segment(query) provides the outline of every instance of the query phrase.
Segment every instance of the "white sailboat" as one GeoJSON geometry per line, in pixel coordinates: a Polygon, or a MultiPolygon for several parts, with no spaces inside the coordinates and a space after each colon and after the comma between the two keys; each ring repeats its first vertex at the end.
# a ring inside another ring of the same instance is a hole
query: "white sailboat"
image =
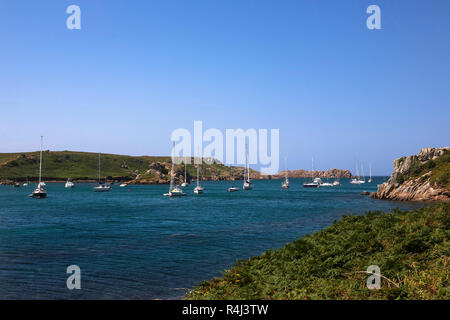
{"type": "Polygon", "coordinates": [[[103,183],[101,180],[101,156],[99,152],[98,159],[98,166],[99,170],[98,177],[98,184],[97,186],[93,188],[94,192],[109,192],[111,189],[111,187],[109,183],[103,183]]]}
{"type": "Polygon", "coordinates": [[[250,172],[248,160],[248,146],[246,143],[246,166],[244,172],[244,179],[243,190],[248,191],[246,190],[251,190],[253,189],[253,185],[250,179],[250,172]],[[247,173],[247,180],[245,177],[245,173],[247,173]]]}
{"type": "MultiPolygon", "coordinates": [[[[234,192],[239,191],[239,188],[235,187],[232,184],[231,187],[228,188],[228,192],[234,192]]],[[[232,172],[232,167],[230,164],[230,179],[233,179],[232,172]]]]}
{"type": "Polygon", "coordinates": [[[184,187],[190,186],[189,185],[189,183],[187,181],[187,177],[186,166],[186,162],[184,165],[184,181],[181,186],[184,187]]]}
{"type": "Polygon", "coordinates": [[[76,185],[69,179],[68,179],[65,184],[65,188],[72,188],[76,185]]]}
{"type": "Polygon", "coordinates": [[[356,177],[351,179],[350,182],[352,184],[363,184],[366,182],[362,180],[360,176],[358,166],[358,164],[357,161],[355,166],[356,168],[356,177]]]}
{"type": "Polygon", "coordinates": [[[41,136],[40,156],[39,175],[39,180],[37,188],[28,196],[39,199],[45,198],[47,197],[47,193],[43,186],[41,179],[42,175],[42,154],[43,140],[43,136],[41,136]]]}
{"type": "MultiPolygon", "coordinates": [[[[303,185],[304,187],[313,188],[317,188],[319,187],[321,183],[321,179],[319,178],[313,178],[313,181],[308,183],[304,183],[303,185]]],[[[312,158],[312,175],[314,175],[314,158],[312,158]]]]}
{"type": "MultiPolygon", "coordinates": [[[[171,175],[171,177],[169,189],[169,192],[164,194],[164,196],[173,197],[184,196],[188,195],[187,194],[183,192],[181,188],[177,185],[174,188],[174,162],[172,158],[171,175]]],[[[175,145],[175,142],[173,142],[173,149],[175,145]]]]}
{"type": "Polygon", "coordinates": [[[194,193],[196,194],[200,194],[203,193],[204,189],[200,184],[199,173],[199,166],[201,165],[197,165],[197,185],[194,189],[194,193]]]}
{"type": "Polygon", "coordinates": [[[370,162],[369,164],[369,168],[370,176],[368,182],[368,183],[372,183],[373,179],[372,181],[372,167],[370,162]]]}
{"type": "Polygon", "coordinates": [[[129,185],[126,183],[122,183],[118,186],[121,187],[125,187],[129,185]]]}
{"type": "Polygon", "coordinates": [[[285,180],[282,184],[282,188],[285,189],[289,189],[289,184],[290,184],[289,182],[287,166],[287,160],[285,157],[285,180]]]}

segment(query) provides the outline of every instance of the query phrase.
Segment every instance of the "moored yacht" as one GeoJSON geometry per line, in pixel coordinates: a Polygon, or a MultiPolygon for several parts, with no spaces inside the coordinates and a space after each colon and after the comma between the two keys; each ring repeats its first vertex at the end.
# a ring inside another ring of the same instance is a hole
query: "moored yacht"
{"type": "Polygon", "coordinates": [[[289,184],[290,186],[288,175],[287,165],[287,161],[285,157],[285,180],[282,184],[282,188],[285,189],[289,189],[289,184]]]}
{"type": "Polygon", "coordinates": [[[204,189],[200,184],[199,173],[199,165],[197,165],[197,185],[194,189],[194,193],[196,194],[200,194],[203,193],[204,189]]]}
{"type": "Polygon", "coordinates": [[[111,189],[111,185],[108,183],[103,183],[101,180],[101,156],[99,152],[98,159],[98,166],[99,170],[98,177],[98,185],[93,188],[94,192],[109,192],[111,189]]]}
{"type": "Polygon", "coordinates": [[[43,186],[46,185],[41,181],[42,171],[42,150],[43,140],[43,136],[41,136],[41,141],[40,156],[39,175],[39,180],[37,188],[28,196],[39,199],[45,198],[47,197],[47,193],[43,186]]]}
{"type": "MultiPolygon", "coordinates": [[[[313,178],[313,180],[312,182],[308,182],[303,184],[303,187],[312,188],[317,188],[319,187],[321,183],[321,179],[319,178],[313,178]]],[[[314,177],[314,158],[312,158],[312,174],[314,177]]]]}
{"type": "MultiPolygon", "coordinates": [[[[177,184],[174,188],[174,161],[172,157],[171,176],[170,184],[169,188],[169,192],[163,194],[164,196],[173,197],[186,196],[187,194],[183,192],[183,191],[177,184]]],[[[173,142],[173,149],[175,145],[175,142],[173,142]]]]}
{"type": "Polygon", "coordinates": [[[65,184],[65,188],[73,188],[75,185],[69,178],[65,184]]]}
{"type": "Polygon", "coordinates": [[[184,165],[184,181],[181,186],[184,187],[190,186],[189,185],[189,183],[187,181],[187,177],[186,166],[186,162],[184,165]]]}
{"type": "Polygon", "coordinates": [[[250,178],[250,171],[248,161],[248,147],[246,144],[246,166],[244,172],[244,179],[243,190],[248,191],[246,190],[251,190],[253,189],[253,185],[250,178]],[[245,175],[247,172],[247,178],[246,180],[245,175]]]}

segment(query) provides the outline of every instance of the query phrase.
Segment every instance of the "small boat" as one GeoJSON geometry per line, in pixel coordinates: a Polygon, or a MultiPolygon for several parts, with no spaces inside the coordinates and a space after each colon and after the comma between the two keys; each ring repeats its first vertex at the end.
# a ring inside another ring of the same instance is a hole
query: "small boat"
{"type": "Polygon", "coordinates": [[[120,187],[125,187],[129,185],[127,183],[123,183],[118,186],[120,187]]]}
{"type": "Polygon", "coordinates": [[[41,141],[40,156],[39,175],[39,182],[37,187],[29,196],[33,198],[42,199],[47,197],[47,193],[43,186],[45,186],[45,183],[41,182],[42,172],[42,150],[43,140],[43,136],[41,136],[41,141]]]}
{"type": "Polygon", "coordinates": [[[244,172],[244,179],[243,190],[246,191],[251,190],[253,189],[253,185],[250,178],[250,172],[248,160],[248,146],[246,143],[246,166],[244,172]],[[247,179],[245,179],[245,175],[247,172],[247,179]]]}
{"type": "Polygon", "coordinates": [[[320,181],[320,186],[323,187],[321,186],[326,187],[333,187],[334,185],[334,184],[329,182],[328,178],[325,178],[328,180],[325,182],[320,181]]]}
{"type": "Polygon", "coordinates": [[[369,163],[369,167],[370,175],[368,182],[368,183],[372,183],[373,179],[372,181],[372,170],[371,163],[369,163]]]}
{"type": "Polygon", "coordinates": [[[173,197],[182,196],[186,196],[187,194],[183,192],[183,191],[178,185],[168,191],[170,192],[163,195],[166,196],[173,197]]]}
{"type": "Polygon", "coordinates": [[[75,185],[69,178],[65,184],[65,188],[73,188],[75,185]]]}
{"type": "Polygon", "coordinates": [[[29,181],[27,177],[27,182],[22,184],[24,185],[22,186],[27,187],[29,185],[29,181]]]}
{"type": "MultiPolygon", "coordinates": [[[[178,185],[174,187],[174,162],[172,158],[171,177],[169,189],[169,192],[162,195],[170,197],[186,196],[187,194],[183,192],[183,191],[178,185]]],[[[175,145],[175,142],[173,142],[173,149],[175,145]]]]}
{"type": "Polygon", "coordinates": [[[360,177],[358,168],[358,164],[356,161],[356,176],[355,178],[351,178],[350,183],[353,184],[364,184],[365,182],[365,180],[360,177]]]}
{"type": "Polygon", "coordinates": [[[186,167],[186,163],[184,166],[184,181],[181,186],[184,187],[190,186],[189,185],[189,183],[187,181],[187,176],[186,167]]]}
{"type": "Polygon", "coordinates": [[[108,183],[103,183],[101,180],[101,155],[99,152],[98,161],[98,166],[99,170],[98,179],[98,185],[93,188],[94,192],[109,192],[111,189],[111,185],[108,183]]]}
{"type": "Polygon", "coordinates": [[[197,185],[194,189],[194,193],[197,194],[199,194],[203,193],[204,189],[199,183],[200,179],[199,178],[199,165],[197,165],[197,185]]]}
{"type": "MultiPolygon", "coordinates": [[[[232,184],[231,187],[228,188],[228,192],[234,192],[239,191],[239,188],[235,187],[232,184]]],[[[230,179],[233,179],[232,170],[232,166],[230,166],[230,179]]]]}
{"type": "Polygon", "coordinates": [[[282,188],[285,189],[289,189],[289,181],[288,177],[287,162],[286,157],[285,159],[285,180],[282,184],[282,188]]]}
{"type": "MultiPolygon", "coordinates": [[[[303,184],[303,187],[312,188],[318,188],[322,182],[320,178],[314,178],[312,182],[308,182],[303,184]]],[[[314,176],[314,158],[312,158],[312,173],[314,176]]]]}
{"type": "Polygon", "coordinates": [[[99,182],[99,184],[93,188],[94,192],[109,192],[111,189],[111,185],[109,183],[105,183],[99,182]]]}
{"type": "Polygon", "coordinates": [[[318,188],[320,185],[320,184],[313,182],[308,182],[310,183],[305,183],[304,182],[303,187],[318,188]]]}
{"type": "Polygon", "coordinates": [[[340,184],[340,182],[337,178],[333,183],[334,186],[339,186],[340,184]]]}

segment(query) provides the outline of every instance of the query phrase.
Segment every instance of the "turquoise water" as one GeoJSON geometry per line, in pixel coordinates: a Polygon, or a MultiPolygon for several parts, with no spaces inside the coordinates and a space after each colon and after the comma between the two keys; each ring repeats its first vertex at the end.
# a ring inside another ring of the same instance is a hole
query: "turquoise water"
{"type": "MultiPolygon", "coordinates": [[[[281,190],[279,180],[254,181],[254,191],[227,193],[230,182],[204,182],[205,194],[193,195],[193,184],[185,189],[189,196],[178,198],[162,197],[168,187],[163,185],[133,186],[121,188],[115,185],[110,193],[93,193],[91,184],[77,184],[74,189],[65,189],[63,184],[47,184],[48,198],[41,200],[28,198],[34,186],[15,188],[0,185],[0,299],[35,299],[39,298],[58,299],[155,299],[182,298],[186,291],[203,280],[220,275],[221,271],[228,268],[238,259],[244,259],[272,248],[278,248],[300,236],[322,229],[345,214],[361,214],[368,210],[389,210],[395,207],[406,209],[416,208],[418,204],[374,200],[359,194],[363,190],[374,191],[383,178],[376,178],[373,184],[352,185],[344,178],[340,187],[302,188],[303,179],[291,179],[291,190],[281,190]],[[78,265],[81,269],[81,290],[68,291],[66,268],[70,265],[78,265]]],[[[242,187],[242,182],[235,182],[236,186],[242,187]]]]}

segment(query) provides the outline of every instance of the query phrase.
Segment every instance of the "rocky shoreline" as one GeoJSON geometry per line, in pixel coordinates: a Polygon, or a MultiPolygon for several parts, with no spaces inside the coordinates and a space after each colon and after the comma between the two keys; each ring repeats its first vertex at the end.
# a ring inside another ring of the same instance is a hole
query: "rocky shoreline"
{"type": "Polygon", "coordinates": [[[444,147],[442,148],[424,148],[418,154],[400,158],[394,161],[394,171],[389,180],[378,186],[378,191],[370,196],[375,199],[405,201],[450,201],[450,191],[447,186],[446,181],[447,181],[449,164],[447,159],[449,154],[450,148],[444,147]]]}

